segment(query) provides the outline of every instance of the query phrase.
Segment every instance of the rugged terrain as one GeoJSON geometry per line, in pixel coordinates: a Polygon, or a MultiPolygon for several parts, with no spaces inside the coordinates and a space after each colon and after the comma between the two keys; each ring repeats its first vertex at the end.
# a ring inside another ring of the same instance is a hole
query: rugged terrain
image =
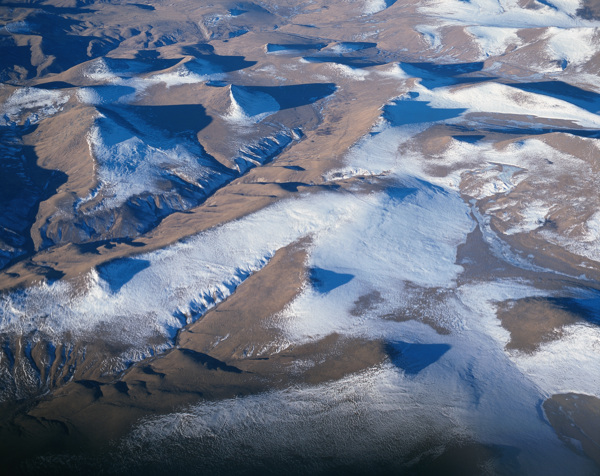
{"type": "Polygon", "coordinates": [[[166,474],[336,473],[594,475],[600,468],[600,2],[588,0],[360,0],[247,2],[43,0],[4,2],[0,5],[0,435],[3,463],[16,473],[166,474]]]}

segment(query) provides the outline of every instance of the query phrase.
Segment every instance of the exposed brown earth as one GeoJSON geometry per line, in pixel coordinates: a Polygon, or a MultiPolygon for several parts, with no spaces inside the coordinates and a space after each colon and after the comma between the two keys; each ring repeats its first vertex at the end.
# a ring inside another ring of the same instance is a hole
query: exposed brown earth
{"type": "Polygon", "coordinates": [[[552,426],[563,441],[575,451],[580,451],[600,465],[600,399],[594,396],[571,393],[554,395],[545,401],[543,405],[544,411],[552,426]]]}

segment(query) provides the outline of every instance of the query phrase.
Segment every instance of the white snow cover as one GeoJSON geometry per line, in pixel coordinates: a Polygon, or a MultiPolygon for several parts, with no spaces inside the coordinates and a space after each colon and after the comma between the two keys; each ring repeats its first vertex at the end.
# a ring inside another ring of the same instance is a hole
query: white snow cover
{"type": "Polygon", "coordinates": [[[595,241],[600,240],[600,210],[591,216],[586,222],[587,234],[583,237],[587,241],[595,241]]]}
{"type": "Polygon", "coordinates": [[[521,220],[519,224],[509,229],[505,233],[508,235],[519,233],[527,233],[537,229],[544,224],[547,217],[551,209],[550,204],[537,200],[531,203],[520,213],[521,217],[521,220]]]}
{"type": "Polygon", "coordinates": [[[496,27],[519,28],[548,27],[552,26],[564,28],[581,26],[583,24],[594,24],[575,17],[575,12],[581,5],[581,0],[550,1],[556,8],[539,3],[539,8],[527,8],[520,6],[518,0],[429,0],[420,8],[420,12],[439,18],[443,23],[452,24],[475,25],[496,27]]]}
{"type": "Polygon", "coordinates": [[[479,112],[531,116],[542,119],[553,119],[573,122],[583,128],[596,129],[600,128],[600,116],[587,111],[568,102],[545,95],[518,90],[507,85],[496,83],[485,83],[468,87],[456,88],[437,88],[433,91],[421,86],[416,89],[420,95],[420,100],[427,101],[435,108],[466,108],[470,112],[479,112]]]}
{"type": "MultiPolygon", "coordinates": [[[[106,198],[103,202],[103,206],[114,208],[124,203],[131,197],[144,193],[160,193],[160,179],[166,176],[178,176],[191,184],[215,179],[215,171],[207,167],[208,164],[203,161],[203,152],[198,145],[190,142],[156,136],[151,130],[145,140],[132,134],[132,132],[105,117],[99,117],[87,137],[89,147],[99,165],[97,174],[101,189],[106,198]],[[152,141],[147,138],[153,137],[157,140],[152,141]]],[[[138,122],[137,127],[143,126],[138,122]]]]}
{"type": "MultiPolygon", "coordinates": [[[[433,446],[439,451],[452,442],[459,442],[466,437],[478,437],[488,445],[506,443],[520,466],[519,473],[560,475],[565,473],[592,474],[592,466],[583,458],[567,449],[533,410],[538,402],[530,392],[535,391],[527,380],[507,378],[514,368],[492,361],[498,354],[476,346],[467,356],[458,349],[451,349],[445,355],[462,361],[466,366],[461,372],[447,367],[449,358],[435,370],[433,364],[417,376],[408,376],[391,365],[384,365],[325,385],[296,387],[266,394],[197,405],[183,411],[142,421],[118,450],[134,457],[143,449],[143,457],[158,461],[168,456],[172,444],[185,447],[185,455],[201,466],[224,460],[231,465],[265,460],[283,463],[298,458],[316,465],[330,459],[359,467],[364,463],[400,465],[422,450],[422,445],[433,446]],[[498,429],[496,436],[488,438],[491,427],[498,429]],[[493,365],[489,372],[481,372],[487,364],[493,365]],[[483,353],[475,356],[475,349],[483,353]],[[511,451],[516,446],[521,452],[511,451]]],[[[502,474],[506,469],[500,460],[486,468],[492,474],[502,474]]]]}
{"type": "Polygon", "coordinates": [[[380,12],[384,10],[388,7],[389,0],[366,0],[363,11],[367,15],[374,14],[380,12]]]}
{"type": "Polygon", "coordinates": [[[138,256],[131,262],[110,266],[100,273],[93,271],[87,276],[85,290],[78,295],[70,285],[61,281],[51,284],[43,284],[3,297],[0,309],[0,332],[27,332],[37,330],[58,340],[66,332],[72,332],[75,336],[92,335],[100,324],[123,330],[105,338],[113,338],[143,348],[149,337],[156,334],[167,337],[183,325],[178,315],[197,315],[229,295],[248,275],[264,266],[276,250],[312,233],[338,226],[355,214],[361,201],[351,196],[330,194],[288,201],[266,209],[241,220],[228,224],[166,249],[138,256]],[[131,278],[123,283],[123,275],[131,278]]]}
{"type": "Polygon", "coordinates": [[[192,84],[212,80],[223,79],[224,75],[219,67],[201,59],[197,59],[180,66],[173,71],[165,73],[156,74],[144,79],[152,83],[164,83],[167,87],[171,87],[186,84],[192,84]]]}
{"type": "Polygon", "coordinates": [[[465,29],[471,35],[477,43],[482,53],[482,59],[492,56],[502,55],[506,51],[509,46],[519,46],[523,43],[517,35],[518,29],[514,28],[491,27],[481,26],[472,26],[465,29]]]}
{"type": "Polygon", "coordinates": [[[600,367],[598,363],[598,356],[600,352],[600,328],[596,325],[581,323],[565,328],[560,339],[543,344],[538,352],[520,355],[514,359],[518,367],[523,373],[531,376],[546,393],[553,394],[575,392],[599,397],[600,377],[600,367]]]}
{"type": "Polygon", "coordinates": [[[5,29],[8,33],[15,34],[27,34],[31,32],[31,25],[26,21],[18,21],[14,22],[10,22],[1,27],[0,26],[0,30],[5,29]]]}
{"type": "Polygon", "coordinates": [[[422,35],[424,39],[427,43],[430,48],[438,50],[442,45],[440,32],[438,26],[426,25],[419,25],[415,27],[416,31],[422,35]]]}
{"type": "Polygon", "coordinates": [[[473,226],[468,207],[457,194],[416,179],[406,179],[397,187],[390,188],[386,194],[361,197],[362,204],[351,220],[328,233],[317,234],[308,263],[309,266],[335,273],[331,278],[332,283],[350,281],[325,293],[310,286],[289,307],[284,314],[289,320],[289,332],[294,340],[323,336],[332,332],[371,333],[375,324],[366,319],[359,322],[349,312],[360,295],[378,291],[385,302],[385,309],[378,309],[379,313],[391,312],[403,302],[402,284],[408,281],[424,287],[450,287],[463,268],[455,264],[457,245],[463,242],[473,226]]]}
{"type": "Polygon", "coordinates": [[[69,100],[69,95],[58,91],[29,87],[16,89],[4,104],[0,105],[0,115],[5,116],[1,119],[4,124],[7,120],[19,122],[27,119],[32,124],[38,122],[45,117],[50,116],[58,112],[63,105],[69,100]]]}
{"type": "Polygon", "coordinates": [[[402,80],[410,78],[410,77],[401,67],[398,63],[392,63],[390,67],[386,69],[376,71],[380,75],[402,80]]]}
{"type": "Polygon", "coordinates": [[[337,55],[341,55],[351,53],[365,49],[371,46],[367,42],[367,44],[360,42],[341,42],[325,49],[325,51],[333,53],[337,55]]]}
{"type": "Polygon", "coordinates": [[[363,81],[369,76],[370,72],[364,69],[351,67],[343,64],[332,63],[328,64],[329,68],[340,74],[344,77],[352,79],[358,81],[363,81]]]}
{"type": "Polygon", "coordinates": [[[203,59],[195,59],[179,66],[172,71],[148,75],[143,75],[149,68],[148,64],[131,60],[121,60],[115,64],[109,64],[105,59],[101,58],[89,64],[84,74],[87,78],[113,86],[119,86],[119,89],[94,86],[80,89],[78,91],[78,97],[81,102],[93,104],[114,103],[126,103],[133,102],[151,86],[162,83],[168,87],[205,82],[205,81],[222,79],[224,75],[219,67],[203,59]]]}
{"type": "Polygon", "coordinates": [[[573,237],[566,237],[550,231],[542,231],[543,237],[551,242],[563,247],[573,253],[595,261],[600,262],[600,212],[596,212],[585,222],[584,233],[579,236],[573,237]]]}
{"type": "MultiPolygon", "coordinates": [[[[221,459],[226,451],[250,451],[254,458],[273,455],[302,454],[317,460],[335,457],[350,461],[372,457],[374,461],[408,458],[409,453],[433,435],[442,435],[437,443],[439,450],[455,439],[471,438],[489,445],[505,445],[518,450],[513,452],[520,473],[560,475],[567,471],[592,475],[592,466],[588,460],[566,448],[537,410],[539,403],[553,391],[578,388],[598,393],[597,373],[600,368],[597,349],[583,358],[579,351],[572,360],[565,348],[557,358],[565,361],[556,371],[552,354],[544,353],[520,360],[517,367],[503,349],[506,333],[496,322],[494,302],[511,298],[539,295],[539,291],[522,284],[511,282],[496,282],[459,288],[440,308],[441,312],[464,316],[465,326],[447,336],[440,336],[431,329],[413,322],[401,323],[372,319],[370,335],[384,338],[405,352],[397,367],[391,362],[325,385],[297,387],[261,395],[196,405],[184,411],[142,421],[123,443],[121,450],[134,453],[141,447],[156,447],[155,457],[160,458],[174,440],[188,448],[187,454],[201,461],[221,459]],[[576,361],[579,365],[577,378],[562,384],[563,372],[576,361]],[[415,372],[403,367],[408,361],[420,370],[415,372]],[[339,445],[339,434],[344,434],[344,445],[339,445]]],[[[583,341],[569,343],[578,346],[589,343],[590,338],[582,336],[583,341]]],[[[347,301],[332,296],[340,305],[347,301]]]]}
{"type": "Polygon", "coordinates": [[[583,5],[581,0],[522,2],[518,0],[426,0],[418,10],[429,18],[428,24],[421,25],[416,29],[426,37],[432,48],[439,50],[443,43],[444,27],[453,26],[464,27],[466,33],[472,36],[481,51],[481,55],[478,59],[483,60],[491,56],[501,56],[511,46],[518,48],[525,45],[518,35],[520,30],[540,28],[546,28],[549,30],[536,39],[543,42],[549,59],[560,62],[551,68],[546,62],[538,65],[527,65],[543,73],[559,72],[570,63],[581,65],[599,51],[597,36],[597,31],[600,21],[584,20],[576,15],[577,10],[583,5]],[[527,2],[529,7],[524,6],[527,2]]]}
{"type": "Polygon", "coordinates": [[[549,28],[546,34],[547,42],[547,53],[551,59],[562,61],[565,60],[569,64],[581,65],[587,61],[600,51],[600,44],[598,32],[598,28],[571,28],[567,29],[553,28],[549,28]]]}

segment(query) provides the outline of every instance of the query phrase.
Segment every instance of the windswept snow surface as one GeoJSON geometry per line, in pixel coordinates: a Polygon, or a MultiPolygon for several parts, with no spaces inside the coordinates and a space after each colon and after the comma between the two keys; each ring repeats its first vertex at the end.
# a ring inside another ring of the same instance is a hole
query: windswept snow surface
{"type": "Polygon", "coordinates": [[[164,190],[163,184],[166,179],[180,180],[206,188],[207,193],[212,190],[219,184],[231,178],[223,169],[217,170],[213,161],[209,160],[199,144],[179,139],[169,139],[161,136],[158,132],[150,130],[141,137],[135,136],[132,132],[106,117],[100,117],[88,135],[89,147],[99,165],[98,176],[100,187],[89,197],[79,202],[79,206],[92,198],[100,189],[105,197],[102,203],[102,207],[113,208],[121,205],[132,197],[148,193],[168,197],[172,194],[176,200],[176,194],[164,190]]]}
{"type": "Polygon", "coordinates": [[[27,87],[16,89],[4,104],[0,105],[0,125],[6,125],[12,123],[18,123],[27,121],[31,124],[38,123],[41,119],[56,114],[69,99],[69,95],[58,91],[49,90],[38,88],[27,87]]]}
{"type": "Polygon", "coordinates": [[[251,466],[265,459],[281,466],[298,457],[310,467],[327,468],[328,462],[342,462],[355,469],[374,465],[397,470],[425,445],[433,446],[438,453],[454,443],[480,437],[488,446],[502,448],[489,471],[493,474],[503,474],[506,469],[518,467],[522,474],[538,474],[559,475],[567,471],[592,474],[589,463],[566,448],[555,436],[551,428],[531,409],[539,403],[529,381],[505,379],[513,370],[492,360],[498,354],[478,347],[479,342],[473,347],[482,353],[461,354],[462,349],[451,348],[440,359],[417,375],[409,376],[389,364],[322,386],[307,386],[255,396],[198,405],[187,410],[148,420],[140,424],[118,450],[136,460],[143,447],[145,458],[158,462],[177,446],[199,468],[214,468],[226,461],[229,466],[251,466]],[[462,374],[449,367],[455,359],[467,365],[462,374]],[[491,372],[482,373],[484,363],[494,365],[491,372]],[[459,384],[461,377],[472,383],[473,387],[459,384]],[[490,429],[496,426],[498,432],[490,438],[490,429]],[[343,445],[338,443],[343,434],[343,445]]]}
{"type": "Polygon", "coordinates": [[[449,24],[457,24],[476,25],[492,27],[522,28],[549,27],[570,28],[592,23],[575,17],[575,12],[582,5],[579,0],[559,2],[552,2],[555,8],[540,3],[538,8],[526,8],[520,5],[518,0],[429,0],[424,7],[420,7],[420,11],[449,24]]]}
{"type": "Polygon", "coordinates": [[[582,65],[600,51],[599,43],[600,37],[600,30],[597,28],[577,28],[561,29],[553,27],[548,29],[546,36],[548,40],[548,47],[547,52],[552,59],[559,61],[564,61],[568,64],[582,65]]]}
{"type": "Polygon", "coordinates": [[[104,337],[111,339],[123,340],[133,346],[144,346],[147,339],[156,333],[168,338],[185,323],[185,315],[197,317],[208,308],[229,295],[248,275],[264,266],[276,250],[309,234],[325,230],[350,218],[356,211],[359,201],[353,197],[327,196],[327,206],[318,206],[323,197],[313,197],[285,202],[166,249],[108,265],[99,271],[92,271],[85,279],[84,291],[78,294],[73,287],[63,282],[39,285],[4,297],[2,301],[0,332],[30,332],[35,330],[59,340],[67,331],[78,335],[93,335],[99,325],[116,326],[124,331],[104,337]]]}
{"type": "Polygon", "coordinates": [[[482,59],[492,56],[502,55],[510,46],[520,46],[523,41],[517,36],[518,29],[514,28],[493,27],[485,26],[472,26],[467,28],[467,32],[471,35],[479,45],[482,55],[482,59]]]}
{"type": "Polygon", "coordinates": [[[98,106],[117,106],[117,115],[124,116],[115,120],[110,110],[99,115],[87,136],[89,147],[98,164],[97,173],[98,185],[88,196],[76,203],[77,208],[88,202],[101,193],[103,198],[97,207],[109,209],[121,206],[132,197],[154,195],[159,196],[167,208],[176,210],[185,209],[198,203],[199,197],[205,197],[220,185],[231,179],[233,175],[206,154],[198,142],[187,137],[170,137],[161,129],[128,112],[122,105],[135,101],[152,85],[163,83],[168,87],[217,79],[223,76],[218,67],[200,58],[180,65],[171,71],[155,74],[149,74],[150,64],[134,60],[102,58],[90,63],[84,73],[85,77],[105,84],[77,89],[77,97],[82,102],[98,106]],[[181,197],[169,182],[189,184],[199,189],[196,197],[181,197]]]}
{"type": "Polygon", "coordinates": [[[423,87],[415,89],[419,94],[419,100],[428,101],[435,109],[446,108],[464,108],[471,112],[483,112],[487,114],[507,114],[525,116],[547,120],[571,121],[583,128],[592,129],[600,129],[600,116],[587,111],[566,101],[545,95],[519,90],[507,85],[496,83],[486,83],[479,85],[461,88],[440,88],[433,91],[423,87]]]}
{"type": "MultiPolygon", "coordinates": [[[[584,4],[580,0],[551,2],[547,1],[523,2],[515,0],[430,0],[418,9],[431,21],[415,28],[422,34],[433,50],[440,50],[447,43],[444,35],[457,29],[463,29],[476,43],[480,52],[479,60],[494,57],[504,62],[504,55],[519,50],[524,50],[523,56],[507,59],[508,63],[520,69],[525,62],[525,67],[539,73],[557,73],[568,67],[579,69],[589,60],[600,53],[600,44],[598,37],[599,20],[584,20],[578,16],[579,10],[584,4]]],[[[452,47],[445,51],[449,61],[457,61],[451,56],[465,53],[452,47]]]]}

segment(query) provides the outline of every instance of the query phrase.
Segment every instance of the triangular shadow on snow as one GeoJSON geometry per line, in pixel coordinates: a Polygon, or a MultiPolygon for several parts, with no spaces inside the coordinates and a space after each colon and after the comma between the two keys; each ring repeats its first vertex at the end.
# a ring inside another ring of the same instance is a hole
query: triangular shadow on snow
{"type": "Polygon", "coordinates": [[[451,347],[449,344],[425,344],[409,343],[401,341],[394,341],[386,343],[386,352],[393,364],[402,369],[409,375],[416,375],[426,368],[440,359],[451,347]]]}

